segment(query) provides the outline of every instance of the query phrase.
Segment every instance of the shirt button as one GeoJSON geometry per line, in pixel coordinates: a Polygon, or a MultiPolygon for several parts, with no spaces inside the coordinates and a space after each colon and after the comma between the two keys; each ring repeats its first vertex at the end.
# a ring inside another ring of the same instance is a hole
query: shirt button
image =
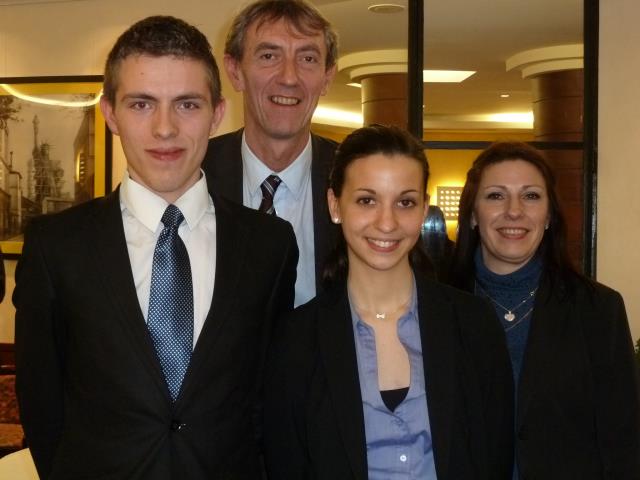
{"type": "Polygon", "coordinates": [[[401,454],[403,455],[399,455],[401,456],[399,457],[401,462],[403,462],[403,463],[407,461],[407,456],[405,454],[401,454]]]}

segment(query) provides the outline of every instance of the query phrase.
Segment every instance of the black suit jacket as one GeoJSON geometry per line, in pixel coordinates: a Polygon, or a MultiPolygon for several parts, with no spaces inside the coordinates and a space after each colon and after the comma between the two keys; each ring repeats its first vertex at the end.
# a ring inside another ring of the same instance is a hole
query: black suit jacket
{"type": "Polygon", "coordinates": [[[542,282],[536,300],[518,392],[518,407],[516,417],[516,454],[521,479],[567,480],[640,479],[640,396],[637,368],[623,301],[618,293],[602,285],[589,286],[586,282],[576,279],[572,285],[561,285],[551,289],[547,282],[542,282]],[[575,294],[566,296],[568,290],[575,294]]]}
{"type": "MultiPolygon", "coordinates": [[[[330,480],[364,480],[368,477],[364,420],[351,318],[346,285],[341,284],[294,311],[288,320],[285,333],[279,336],[270,361],[265,404],[265,447],[267,467],[271,480],[296,480],[307,479],[330,480]]],[[[513,409],[512,376],[503,334],[494,314],[484,302],[451,288],[417,276],[418,304],[425,376],[436,469],[439,480],[511,479],[513,443],[513,409]]]]}
{"type": "MultiPolygon", "coordinates": [[[[312,156],[311,171],[313,210],[316,283],[316,290],[320,291],[322,271],[325,261],[333,249],[338,230],[336,225],[332,223],[328,209],[327,198],[328,179],[335,151],[337,144],[331,140],[312,134],[312,156]]],[[[226,197],[239,204],[243,204],[243,177],[241,148],[243,129],[210,139],[207,152],[202,167],[206,174],[210,190],[226,197]]]]}
{"type": "Polygon", "coordinates": [[[255,420],[263,357],[276,315],[292,307],[297,249],[290,224],[214,196],[217,224],[215,285],[212,304],[191,359],[178,400],[172,403],[139,305],[128,256],[117,190],[108,196],[32,222],[25,235],[24,251],[15,275],[17,389],[23,425],[38,470],[42,479],[252,479],[259,478],[260,472],[255,420]],[[273,232],[256,249],[252,240],[266,230],[273,232]]]}

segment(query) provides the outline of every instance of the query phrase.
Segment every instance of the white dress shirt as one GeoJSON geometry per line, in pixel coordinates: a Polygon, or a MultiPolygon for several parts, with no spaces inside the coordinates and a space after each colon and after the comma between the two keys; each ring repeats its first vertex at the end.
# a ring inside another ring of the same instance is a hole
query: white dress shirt
{"type": "MultiPolygon", "coordinates": [[[[173,204],[181,210],[185,220],[178,229],[178,234],[185,244],[190,260],[194,298],[194,322],[193,341],[195,346],[210,308],[213,294],[216,260],[216,222],[214,206],[208,191],[204,172],[201,178],[173,204]]],[[[153,259],[156,244],[163,227],[161,219],[168,204],[165,200],[135,181],[125,172],[120,188],[120,203],[128,252],[138,299],[145,321],[147,320],[153,259]]]]}
{"type": "Polygon", "coordinates": [[[241,151],[243,163],[243,205],[257,210],[262,200],[262,193],[260,186],[269,175],[277,175],[282,181],[274,194],[274,207],[277,216],[286,220],[292,225],[296,238],[299,251],[299,260],[297,266],[297,277],[295,287],[295,306],[306,303],[316,295],[313,206],[311,174],[312,148],[310,136],[306,146],[298,157],[287,168],[280,172],[273,172],[252,152],[247,143],[243,134],[241,151]]]}

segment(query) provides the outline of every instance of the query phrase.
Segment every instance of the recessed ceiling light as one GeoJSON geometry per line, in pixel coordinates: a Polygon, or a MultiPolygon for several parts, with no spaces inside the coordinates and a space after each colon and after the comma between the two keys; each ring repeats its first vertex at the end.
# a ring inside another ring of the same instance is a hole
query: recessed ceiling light
{"type": "Polygon", "coordinates": [[[500,97],[503,98],[509,98],[510,96],[510,94],[500,94],[500,97]]]}
{"type": "Polygon", "coordinates": [[[423,70],[423,83],[460,83],[476,73],[475,71],[444,70],[423,70]]]}
{"type": "Polygon", "coordinates": [[[373,4],[368,7],[368,10],[374,13],[386,14],[402,12],[406,8],[402,5],[390,3],[385,3],[383,4],[373,4]]]}
{"type": "Polygon", "coordinates": [[[533,112],[515,112],[511,113],[504,113],[488,114],[486,120],[492,122],[496,122],[525,123],[529,124],[533,127],[533,112]]]}
{"type": "Polygon", "coordinates": [[[352,83],[347,83],[347,86],[349,86],[357,88],[361,88],[361,84],[356,82],[350,82],[352,83]]]}

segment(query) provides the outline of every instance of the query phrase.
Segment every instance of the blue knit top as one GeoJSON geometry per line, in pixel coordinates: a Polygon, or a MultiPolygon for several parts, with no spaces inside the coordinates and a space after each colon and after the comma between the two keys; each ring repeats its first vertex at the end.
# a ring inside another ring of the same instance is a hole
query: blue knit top
{"type": "Polygon", "coordinates": [[[509,274],[501,275],[492,272],[484,265],[481,249],[477,248],[474,259],[476,275],[474,291],[476,295],[487,297],[495,309],[497,315],[505,331],[506,341],[510,356],[516,392],[519,380],[532,317],[535,298],[542,270],[542,259],[536,255],[526,264],[519,269],[509,274]]]}

